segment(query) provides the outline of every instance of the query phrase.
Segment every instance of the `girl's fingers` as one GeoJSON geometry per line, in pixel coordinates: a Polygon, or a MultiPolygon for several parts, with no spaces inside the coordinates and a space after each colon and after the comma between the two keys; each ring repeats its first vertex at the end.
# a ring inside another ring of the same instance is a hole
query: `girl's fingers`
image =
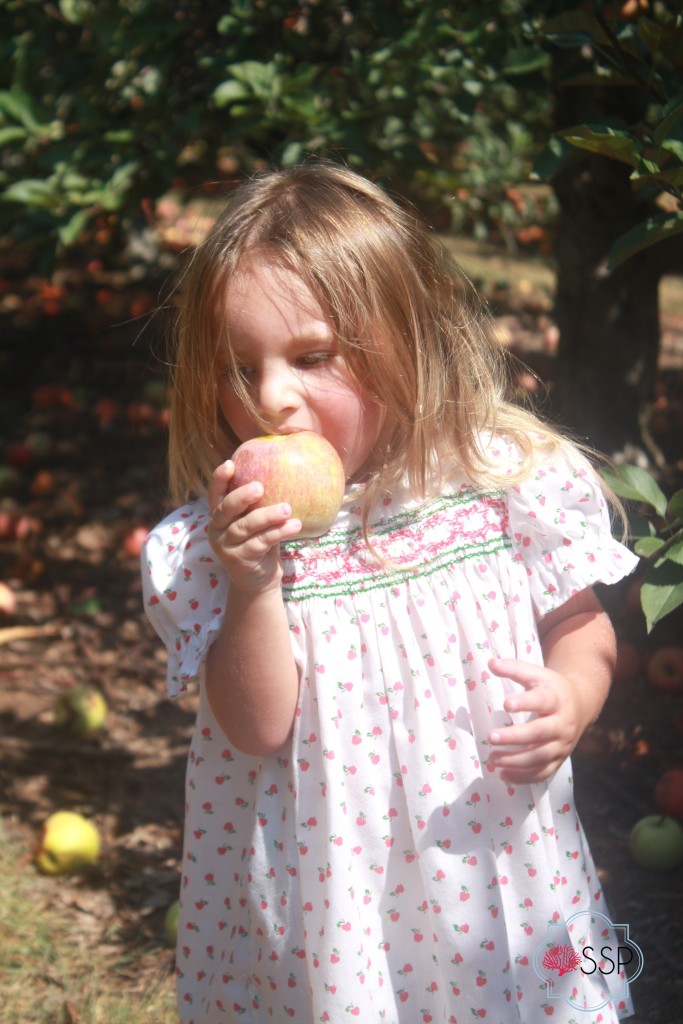
{"type": "Polygon", "coordinates": [[[492,730],[489,736],[489,741],[495,746],[533,747],[553,740],[556,735],[556,727],[541,716],[526,724],[506,726],[505,728],[492,730]]]}
{"type": "Polygon", "coordinates": [[[227,537],[231,544],[236,545],[241,544],[257,536],[265,535],[266,531],[275,529],[279,530],[289,521],[292,513],[291,506],[284,504],[268,506],[250,512],[246,511],[233,520],[226,531],[227,537]]]}
{"type": "Polygon", "coordinates": [[[543,666],[516,659],[494,659],[489,660],[488,667],[496,676],[507,678],[527,688],[537,685],[543,670],[543,666]]]}
{"type": "Polygon", "coordinates": [[[211,523],[211,529],[216,533],[221,533],[246,514],[250,507],[263,496],[263,486],[257,482],[252,482],[223,495],[212,508],[211,523]]]}
{"type": "Polygon", "coordinates": [[[234,465],[231,460],[230,459],[218,466],[212,475],[208,488],[207,499],[208,505],[212,515],[219,504],[228,492],[229,483],[234,473],[234,465]]]}
{"type": "Polygon", "coordinates": [[[301,521],[294,519],[287,519],[287,521],[280,527],[253,535],[250,541],[258,541],[262,545],[262,549],[265,551],[278,544],[297,535],[301,529],[301,521]]]}

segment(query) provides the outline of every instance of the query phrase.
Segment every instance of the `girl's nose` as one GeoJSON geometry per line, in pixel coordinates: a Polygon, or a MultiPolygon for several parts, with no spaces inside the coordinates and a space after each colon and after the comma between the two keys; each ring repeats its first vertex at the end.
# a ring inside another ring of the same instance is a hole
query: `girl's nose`
{"type": "Polygon", "coordinates": [[[257,395],[257,402],[260,413],[275,425],[300,405],[299,382],[295,374],[289,369],[277,369],[270,371],[263,371],[258,382],[257,395]]]}

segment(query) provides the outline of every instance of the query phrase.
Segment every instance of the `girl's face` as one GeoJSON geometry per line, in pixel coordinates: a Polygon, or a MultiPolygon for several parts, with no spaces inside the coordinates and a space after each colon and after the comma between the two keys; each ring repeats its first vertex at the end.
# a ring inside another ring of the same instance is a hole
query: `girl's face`
{"type": "MultiPolygon", "coordinates": [[[[348,480],[361,479],[374,466],[385,419],[382,408],[361,392],[350,376],[338,349],[333,333],[311,292],[294,271],[250,261],[230,284],[225,305],[225,318],[235,362],[259,413],[273,433],[286,433],[307,430],[321,434],[334,446],[342,461],[348,480]]],[[[244,405],[233,387],[229,372],[221,373],[218,391],[219,404],[227,423],[240,442],[262,435],[263,429],[244,405]]]]}

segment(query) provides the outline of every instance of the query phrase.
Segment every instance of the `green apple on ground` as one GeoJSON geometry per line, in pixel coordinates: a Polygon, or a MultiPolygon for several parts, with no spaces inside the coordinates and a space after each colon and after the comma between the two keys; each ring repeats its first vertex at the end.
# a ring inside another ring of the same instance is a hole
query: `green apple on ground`
{"type": "Polygon", "coordinates": [[[93,687],[84,685],[71,687],[60,695],[56,702],[54,709],[54,720],[57,727],[76,737],[89,738],[95,735],[105,723],[108,711],[107,703],[101,692],[93,687]]]}
{"type": "Polygon", "coordinates": [[[178,922],[180,906],[179,900],[175,900],[167,909],[164,920],[164,930],[167,941],[169,945],[175,947],[177,940],[178,926],[178,922]]]}
{"type": "Polygon", "coordinates": [[[660,689],[670,692],[683,692],[683,647],[669,645],[660,648],[652,654],[648,661],[647,668],[647,679],[650,684],[660,689]]]}
{"type": "Polygon", "coordinates": [[[69,811],[58,811],[48,817],[42,826],[34,859],[39,870],[46,875],[59,875],[77,872],[93,865],[98,861],[101,851],[101,841],[99,832],[95,825],[78,813],[69,811]]]}
{"type": "Polygon", "coordinates": [[[629,838],[629,849],[635,861],[642,867],[655,871],[670,871],[683,863],[683,826],[673,818],[665,815],[656,814],[643,817],[634,825],[629,838]]]}
{"type": "Polygon", "coordinates": [[[311,431],[301,431],[291,434],[269,435],[248,440],[238,447],[232,457],[235,467],[230,490],[256,480],[264,486],[264,493],[261,499],[253,504],[251,508],[260,508],[285,502],[292,507],[292,517],[301,521],[303,527],[297,536],[303,538],[316,537],[326,532],[332,525],[342,504],[345,486],[345,475],[342,463],[333,446],[321,436],[311,431]]]}
{"type": "Polygon", "coordinates": [[[654,791],[654,805],[661,814],[683,820],[683,767],[668,770],[659,778],[654,791]]]}

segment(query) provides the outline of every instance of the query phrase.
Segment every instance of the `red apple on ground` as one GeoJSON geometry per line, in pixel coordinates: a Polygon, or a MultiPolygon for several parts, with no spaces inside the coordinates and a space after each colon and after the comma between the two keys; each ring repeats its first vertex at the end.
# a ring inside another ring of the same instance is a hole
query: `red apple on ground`
{"type": "Polygon", "coordinates": [[[683,647],[671,645],[662,647],[655,652],[648,661],[647,670],[647,679],[650,684],[660,689],[671,692],[683,692],[683,647]]]}
{"type": "Polygon", "coordinates": [[[672,870],[683,863],[683,826],[673,818],[665,815],[650,815],[642,818],[634,825],[629,838],[629,848],[634,859],[641,866],[654,871],[665,871],[672,870]]]}
{"type": "Polygon", "coordinates": [[[137,526],[126,535],[123,541],[123,547],[125,554],[132,558],[138,558],[140,554],[145,541],[149,533],[148,528],[141,526],[137,526]]]}
{"type": "Polygon", "coordinates": [[[683,767],[671,769],[664,773],[656,784],[654,792],[654,805],[661,814],[670,816],[679,819],[683,819],[683,767]]]}
{"type": "Polygon", "coordinates": [[[232,489],[257,480],[264,486],[264,496],[251,507],[260,508],[285,502],[292,507],[292,517],[301,520],[302,528],[298,536],[303,538],[320,536],[330,528],[342,504],[345,485],[345,475],[342,463],[333,446],[320,435],[309,431],[302,431],[291,434],[270,435],[249,440],[238,447],[232,457],[236,469],[230,485],[232,489]]]}

